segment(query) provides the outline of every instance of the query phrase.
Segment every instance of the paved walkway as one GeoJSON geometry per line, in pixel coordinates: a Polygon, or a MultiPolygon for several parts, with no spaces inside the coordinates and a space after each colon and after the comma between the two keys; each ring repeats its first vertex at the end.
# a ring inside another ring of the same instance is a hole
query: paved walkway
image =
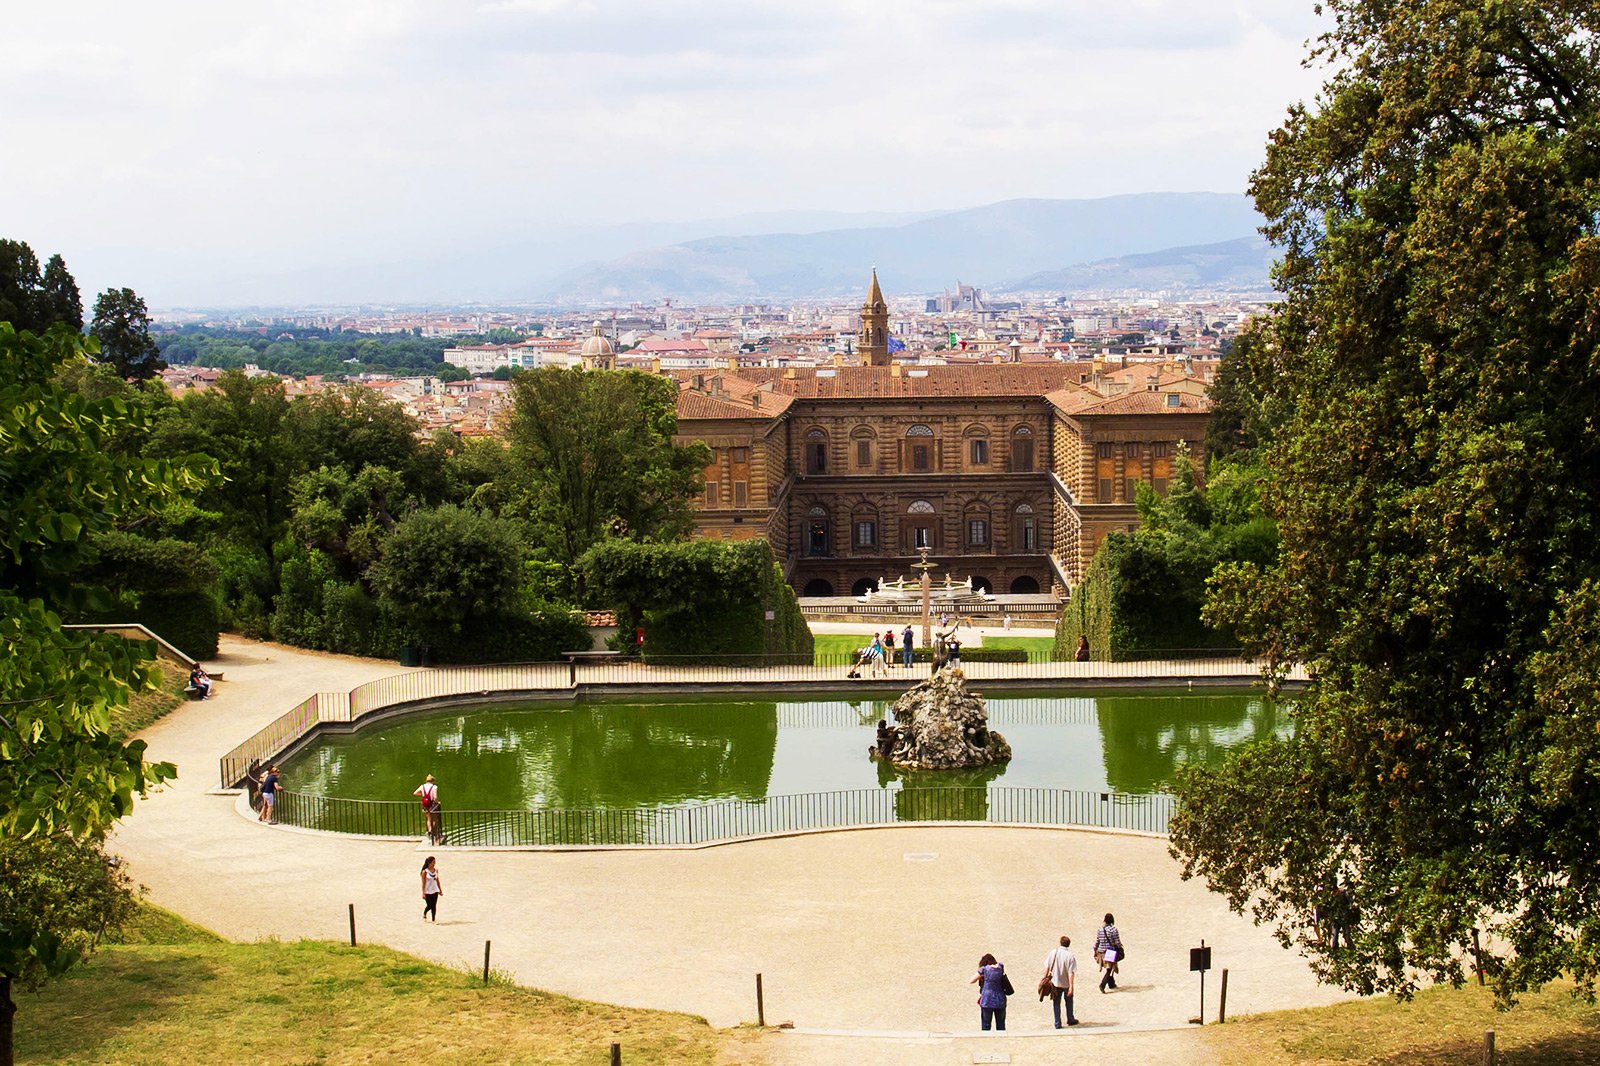
{"type": "MultiPolygon", "coordinates": [[[[214,795],[217,756],[313,691],[340,689],[400,671],[393,665],[228,638],[215,665],[227,673],[212,701],[185,704],[144,733],[152,758],[178,762],[179,781],[138,805],[113,842],[156,903],[234,939],[347,937],[347,903],[356,904],[359,936],[447,964],[480,967],[484,940],[493,940],[493,964],[523,983],[594,1000],[693,1012],[722,1027],[755,1019],[754,974],[764,973],[768,1023],[792,1021],[803,1030],[866,1030],[922,1034],[873,1039],[777,1033],[758,1045],[772,1063],[932,1063],[973,1061],[973,1048],[1011,1054],[1011,1062],[1140,1061],[1139,1054],[1191,1061],[1203,1058],[1193,1033],[1131,1033],[1130,1028],[1182,1025],[1198,1006],[1198,982],[1187,971],[1187,949],[1204,937],[1230,975],[1231,1014],[1332,1002],[1341,994],[1317,986],[1303,962],[1195,883],[1182,882],[1162,840],[1088,832],[977,826],[892,828],[756,841],[693,851],[533,852],[439,851],[445,891],[437,927],[421,923],[418,845],[266,827],[241,817],[235,797],[214,795]],[[1045,1033],[1050,1011],[1031,994],[1044,956],[1061,932],[1072,936],[1084,969],[1077,1031],[1034,1037],[956,1039],[948,1034],[977,1028],[974,988],[966,983],[980,954],[993,951],[1013,973],[1012,1031],[1045,1033]],[[1110,996],[1094,992],[1090,946],[1101,913],[1114,910],[1131,954],[1121,990],[1110,996]]],[[[1215,980],[1208,983],[1208,1015],[1217,1005],[1215,980]]]]}

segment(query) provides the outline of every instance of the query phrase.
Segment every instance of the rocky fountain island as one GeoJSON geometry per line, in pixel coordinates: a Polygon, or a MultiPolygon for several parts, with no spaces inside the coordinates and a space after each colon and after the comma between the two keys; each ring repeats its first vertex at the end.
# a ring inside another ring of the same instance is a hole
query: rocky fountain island
{"type": "Polygon", "coordinates": [[[869,750],[872,756],[900,770],[966,770],[1008,762],[1012,756],[1011,747],[1001,734],[989,730],[986,704],[981,696],[967,691],[965,677],[959,667],[946,667],[904,693],[893,706],[894,725],[880,732],[877,743],[869,750]]]}

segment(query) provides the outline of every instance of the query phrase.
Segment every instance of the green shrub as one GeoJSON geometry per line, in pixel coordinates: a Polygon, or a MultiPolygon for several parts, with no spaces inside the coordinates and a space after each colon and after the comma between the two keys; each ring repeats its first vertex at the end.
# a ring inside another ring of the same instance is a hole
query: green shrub
{"type": "Polygon", "coordinates": [[[462,665],[560,660],[562,652],[587,649],[590,645],[588,631],[579,615],[558,605],[540,604],[522,613],[491,616],[454,625],[438,624],[420,630],[418,644],[429,644],[432,663],[462,665]]]}
{"type": "Polygon", "coordinates": [[[222,609],[207,592],[182,594],[143,594],[130,620],[140,623],[192,658],[211,659],[217,655],[222,621],[222,609]]]}
{"type": "Polygon", "coordinates": [[[588,551],[580,562],[591,596],[615,610],[620,628],[614,646],[628,648],[636,625],[646,626],[645,658],[709,663],[746,661],[755,656],[794,657],[795,661],[810,661],[814,641],[792,590],[784,581],[768,544],[760,539],[733,542],[706,540],[661,544],[610,540],[588,551]]]}

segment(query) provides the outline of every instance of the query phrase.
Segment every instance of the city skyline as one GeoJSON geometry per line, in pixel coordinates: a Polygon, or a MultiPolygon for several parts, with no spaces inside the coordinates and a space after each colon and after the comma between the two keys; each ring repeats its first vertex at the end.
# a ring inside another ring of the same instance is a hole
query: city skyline
{"type": "Polygon", "coordinates": [[[0,209],[13,236],[65,256],[87,291],[122,283],[148,293],[153,304],[182,302],[185,288],[211,278],[267,276],[313,264],[334,269],[535,239],[575,228],[720,219],[756,212],[934,212],[1022,197],[1071,198],[1174,189],[1239,192],[1288,105],[1310,97],[1319,72],[1300,67],[1304,41],[1320,29],[1309,4],[1289,10],[1262,0],[1204,4],[1130,3],[1108,13],[1084,4],[886,4],[872,7],[666,3],[631,12],[623,5],[537,0],[445,10],[427,5],[289,4],[259,12],[153,5],[21,11],[10,21],[16,59],[0,77],[13,104],[0,123],[12,143],[32,146],[0,164],[0,209]]]}

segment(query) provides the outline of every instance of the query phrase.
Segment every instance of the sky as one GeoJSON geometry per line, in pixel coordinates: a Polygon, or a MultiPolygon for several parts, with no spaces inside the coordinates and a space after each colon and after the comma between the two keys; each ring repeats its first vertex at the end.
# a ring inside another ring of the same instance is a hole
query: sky
{"type": "Polygon", "coordinates": [[[87,294],[111,284],[134,286],[156,306],[178,302],[203,278],[472,253],[558,228],[711,219],[769,211],[907,212],[970,207],[1016,197],[1090,197],[1141,191],[1241,191],[1290,102],[1310,99],[1322,75],[1300,63],[1320,24],[1309,0],[496,0],[481,3],[390,0],[275,0],[271,3],[65,0],[56,4],[6,5],[7,57],[0,78],[0,234],[64,256],[87,294]]]}

